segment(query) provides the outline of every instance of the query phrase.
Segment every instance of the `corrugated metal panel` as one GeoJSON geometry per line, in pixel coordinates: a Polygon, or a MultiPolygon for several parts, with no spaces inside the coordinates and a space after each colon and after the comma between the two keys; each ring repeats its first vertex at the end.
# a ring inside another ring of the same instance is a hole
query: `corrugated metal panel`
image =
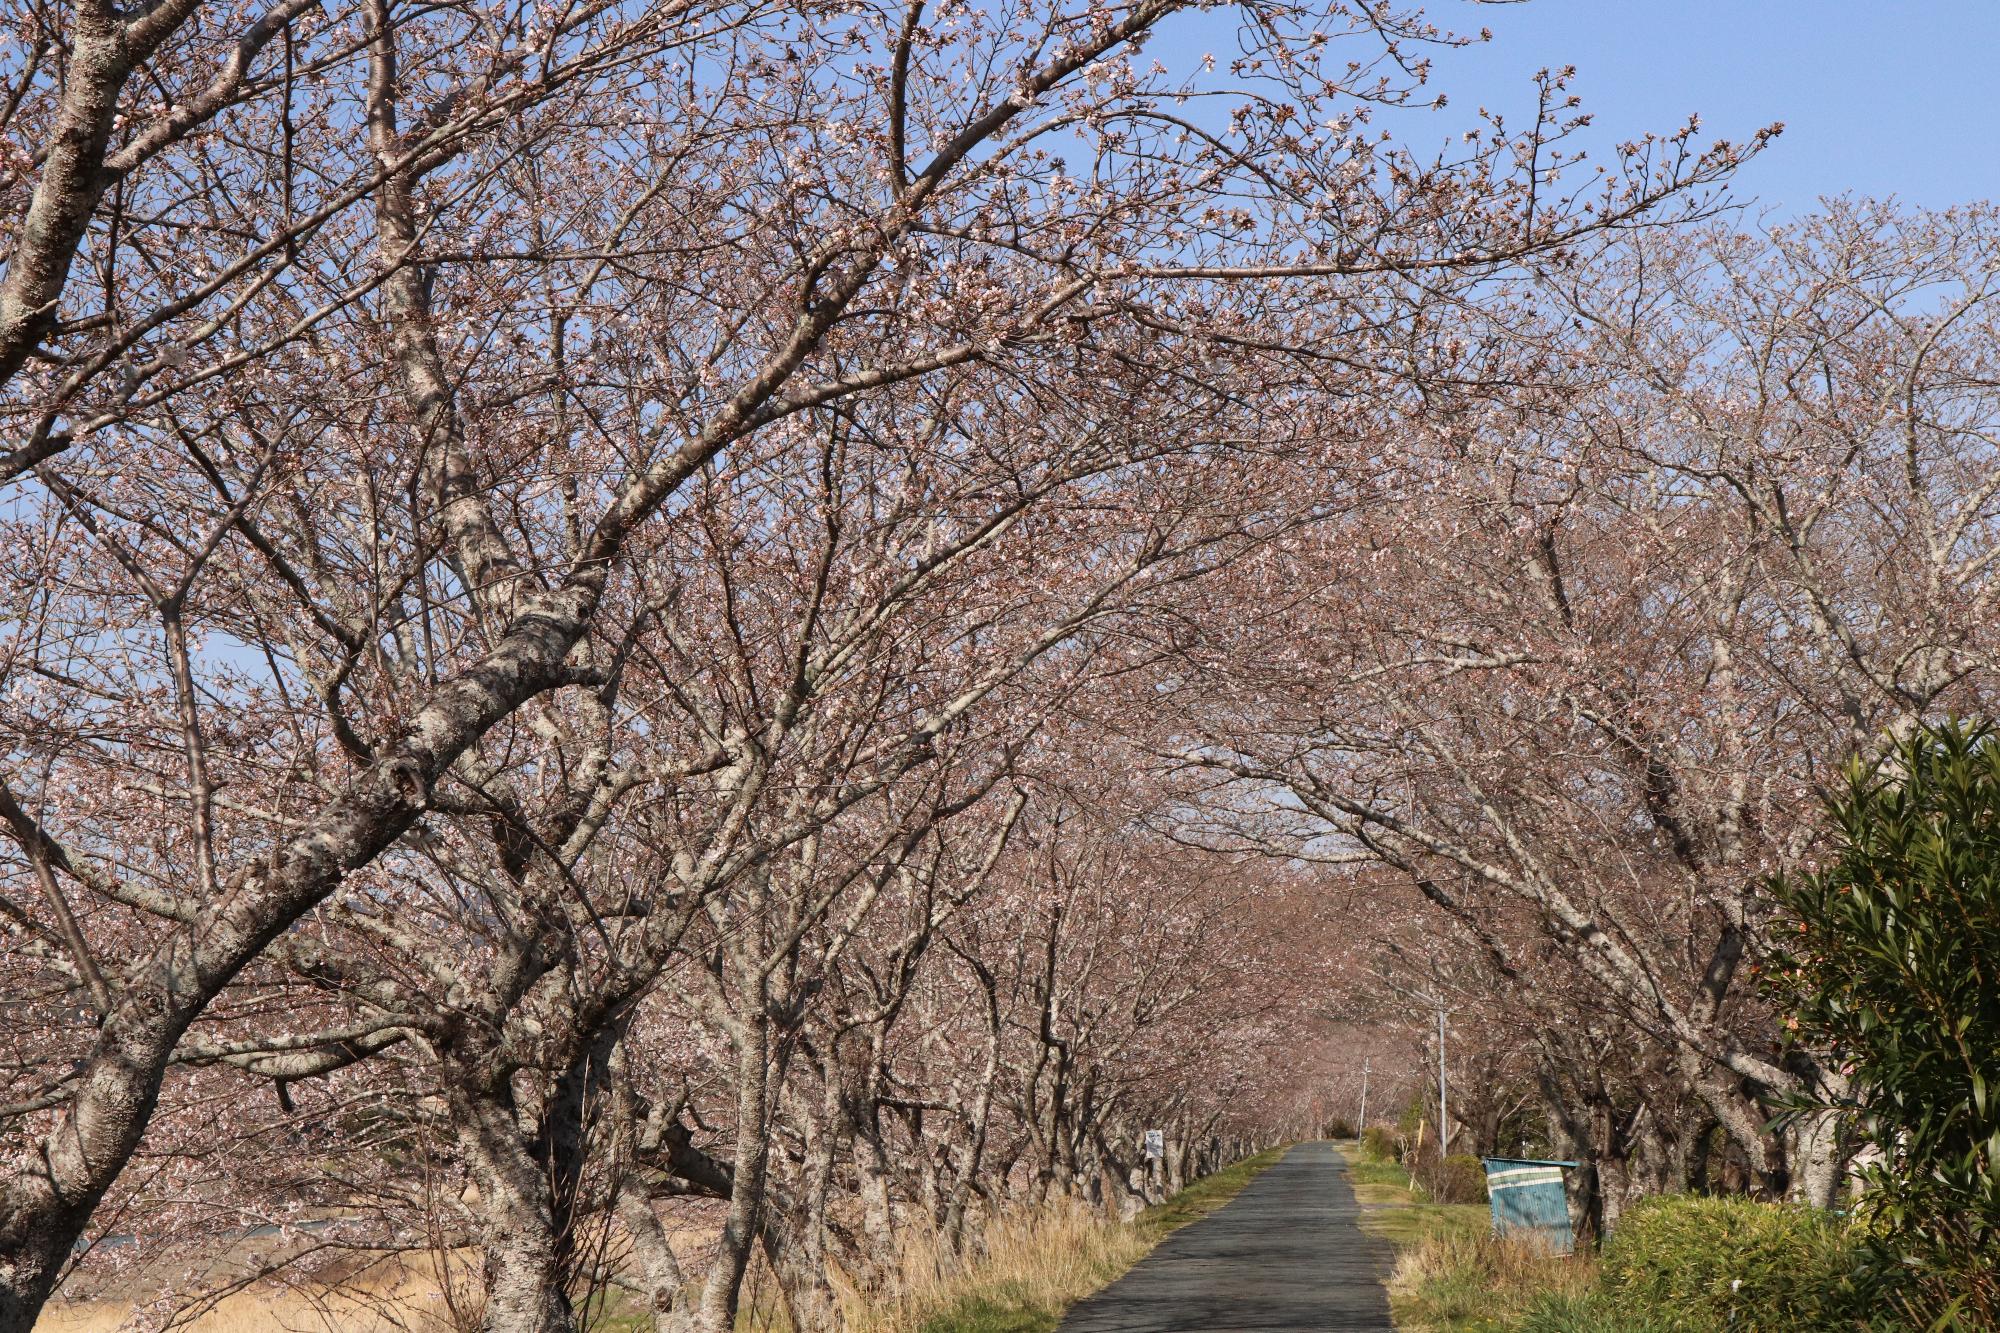
{"type": "Polygon", "coordinates": [[[1574,1243],[1562,1173],[1578,1164],[1572,1161],[1484,1158],[1493,1226],[1496,1232],[1529,1231],[1541,1234],[1557,1253],[1570,1254],[1574,1243]]]}

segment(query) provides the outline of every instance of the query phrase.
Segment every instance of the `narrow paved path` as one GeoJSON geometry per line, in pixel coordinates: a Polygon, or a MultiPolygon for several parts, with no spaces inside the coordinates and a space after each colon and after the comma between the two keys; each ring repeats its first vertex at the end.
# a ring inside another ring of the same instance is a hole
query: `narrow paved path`
{"type": "Polygon", "coordinates": [[[1059,1333],[1223,1333],[1254,1330],[1263,1333],[1388,1333],[1391,1327],[1382,1280],[1392,1255],[1385,1241],[1364,1234],[1344,1161],[1330,1142],[1296,1146],[1220,1210],[1174,1233],[1124,1277],[1072,1309],[1059,1333]]]}

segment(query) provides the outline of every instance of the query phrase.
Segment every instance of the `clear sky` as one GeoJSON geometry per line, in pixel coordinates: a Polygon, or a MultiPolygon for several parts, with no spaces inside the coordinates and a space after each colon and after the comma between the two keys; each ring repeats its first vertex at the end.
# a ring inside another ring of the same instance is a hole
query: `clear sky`
{"type": "MultiPolygon", "coordinates": [[[[1934,206],[2000,197],[2000,0],[1531,0],[1518,4],[1475,4],[1465,0],[1432,0],[1424,8],[1439,25],[1469,32],[1491,27],[1494,41],[1462,51],[1439,53],[1433,84],[1450,96],[1449,111],[1402,113],[1393,127],[1413,147],[1439,143],[1476,104],[1493,105],[1519,126],[1533,104],[1532,76],[1539,67],[1577,66],[1572,88],[1595,115],[1592,150],[1652,130],[1670,130],[1698,111],[1705,136],[1742,140],[1772,120],[1786,122],[1785,134],[1739,175],[1734,192],[1782,215],[1809,210],[1822,194],[1894,194],[1907,203],[1934,206]]],[[[1176,71],[1206,43],[1220,59],[1234,52],[1233,39],[1214,17],[1195,16],[1148,49],[1176,71]]]]}

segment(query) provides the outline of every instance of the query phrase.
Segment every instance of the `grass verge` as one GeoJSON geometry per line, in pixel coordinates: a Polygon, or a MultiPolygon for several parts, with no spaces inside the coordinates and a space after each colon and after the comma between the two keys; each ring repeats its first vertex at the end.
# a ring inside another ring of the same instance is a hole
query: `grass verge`
{"type": "MultiPolygon", "coordinates": [[[[1004,1213],[985,1225],[972,1258],[953,1254],[939,1238],[914,1232],[905,1239],[890,1297],[850,1297],[846,1313],[853,1333],[1051,1333],[1071,1305],[1119,1277],[1169,1234],[1226,1204],[1257,1174],[1278,1160],[1282,1150],[1271,1150],[1214,1173],[1125,1224],[1074,1201],[1004,1213]]],[[[351,1276],[338,1290],[264,1285],[235,1294],[179,1326],[189,1333],[449,1333],[453,1323],[438,1299],[435,1271],[422,1254],[384,1261],[378,1273],[351,1276]]],[[[37,1325],[37,1333],[117,1333],[135,1313],[130,1300],[53,1304],[37,1325]]],[[[737,1326],[745,1330],[776,1330],[788,1326],[770,1293],[752,1285],[737,1326]]],[[[619,1333],[651,1323],[615,1293],[591,1320],[591,1333],[619,1333]]]]}
{"type": "Polygon", "coordinates": [[[1119,1277],[1172,1232],[1222,1207],[1283,1153],[1274,1148],[1206,1177],[1127,1224],[1075,1204],[1004,1215],[987,1226],[977,1256],[961,1265],[932,1252],[919,1240],[904,1257],[902,1278],[893,1297],[849,1316],[856,1333],[1052,1333],[1070,1306],[1119,1277]]]}
{"type": "Polygon", "coordinates": [[[1392,1243],[1398,1255],[1388,1288],[1395,1327],[1413,1333],[1497,1333],[1513,1327],[1526,1311],[1554,1296],[1580,1295],[1590,1287],[1594,1266],[1589,1258],[1557,1256],[1533,1240],[1492,1236],[1487,1205],[1441,1205],[1428,1201],[1400,1165],[1369,1157],[1357,1143],[1342,1143],[1358,1200],[1364,1205],[1363,1229],[1392,1243]]]}

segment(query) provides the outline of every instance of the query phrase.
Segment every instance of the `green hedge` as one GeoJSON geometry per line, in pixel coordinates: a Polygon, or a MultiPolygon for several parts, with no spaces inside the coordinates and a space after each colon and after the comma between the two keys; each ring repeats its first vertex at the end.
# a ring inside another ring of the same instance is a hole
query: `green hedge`
{"type": "Polygon", "coordinates": [[[1523,1327],[1529,1333],[1573,1333],[1585,1329],[1615,1330],[1619,1333],[1813,1333],[1870,1326],[1849,1283],[1859,1253],[1853,1234],[1839,1219],[1817,1210],[1739,1199],[1682,1196],[1643,1201],[1624,1215],[1602,1250],[1596,1287],[1583,1299],[1552,1299],[1533,1310],[1523,1327]]]}

